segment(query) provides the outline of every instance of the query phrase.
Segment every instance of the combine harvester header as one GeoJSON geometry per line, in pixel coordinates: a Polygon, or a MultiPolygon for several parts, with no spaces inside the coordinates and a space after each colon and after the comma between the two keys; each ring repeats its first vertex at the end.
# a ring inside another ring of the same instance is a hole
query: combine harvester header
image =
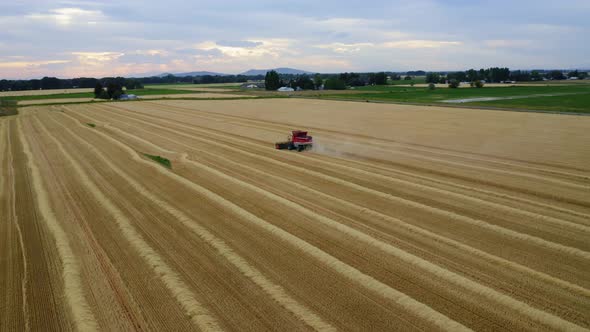
{"type": "Polygon", "coordinates": [[[301,151],[311,149],[313,144],[313,140],[312,136],[308,136],[307,131],[295,130],[288,136],[287,141],[275,143],[275,149],[284,149],[301,151]]]}

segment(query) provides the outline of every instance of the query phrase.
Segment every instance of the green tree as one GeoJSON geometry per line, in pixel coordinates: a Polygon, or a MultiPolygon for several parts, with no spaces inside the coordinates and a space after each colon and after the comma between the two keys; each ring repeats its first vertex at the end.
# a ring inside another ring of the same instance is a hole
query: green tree
{"type": "Polygon", "coordinates": [[[567,76],[569,77],[567,78],[578,77],[579,77],[579,73],[578,70],[574,70],[574,71],[569,72],[567,76]]]}
{"type": "Polygon", "coordinates": [[[365,86],[365,82],[362,78],[361,80],[360,74],[352,72],[350,73],[346,72],[340,74],[339,79],[345,82],[346,85],[351,86],[365,86]]]}
{"type": "Polygon", "coordinates": [[[531,79],[531,75],[530,73],[526,71],[517,70],[515,71],[510,72],[510,80],[513,81],[530,81],[531,79]]]}
{"type": "Polygon", "coordinates": [[[123,93],[122,87],[120,84],[113,82],[109,82],[107,85],[107,92],[106,90],[109,99],[113,99],[116,100],[120,98],[120,97],[123,93]]]}
{"type": "Polygon", "coordinates": [[[451,88],[458,88],[460,83],[459,82],[459,81],[455,79],[451,79],[449,82],[448,87],[451,88]]]}
{"type": "Polygon", "coordinates": [[[200,77],[200,83],[203,84],[208,84],[215,83],[215,77],[211,75],[204,75],[200,77]]]}
{"type": "Polygon", "coordinates": [[[387,83],[387,76],[385,72],[379,72],[377,73],[376,73],[374,78],[376,86],[377,85],[386,85],[387,83]]]}
{"type": "Polygon", "coordinates": [[[61,88],[61,82],[58,78],[52,77],[43,77],[41,80],[41,88],[44,89],[57,89],[61,88]]]}
{"type": "Polygon", "coordinates": [[[34,90],[40,90],[41,88],[41,80],[37,79],[32,79],[31,81],[30,79],[31,89],[34,90]]]}
{"type": "Polygon", "coordinates": [[[431,90],[435,90],[436,87],[434,83],[429,83],[428,85],[428,89],[431,90]]]}
{"type": "Polygon", "coordinates": [[[108,92],[105,90],[103,90],[100,94],[98,98],[99,99],[106,99],[104,100],[110,99],[108,92]]]}
{"type": "Polygon", "coordinates": [[[456,72],[448,73],[447,75],[447,79],[455,79],[459,81],[459,82],[464,81],[467,79],[467,76],[465,72],[463,72],[459,71],[461,72],[456,72]]]}
{"type": "Polygon", "coordinates": [[[548,73],[547,74],[547,78],[554,80],[561,80],[565,79],[565,76],[562,71],[558,70],[554,70],[548,73]]]}
{"type": "Polygon", "coordinates": [[[314,83],[308,75],[304,74],[302,75],[298,75],[295,79],[290,82],[290,86],[295,89],[298,88],[305,90],[310,90],[314,89],[314,83]]]}
{"type": "Polygon", "coordinates": [[[94,88],[94,94],[95,98],[100,98],[102,96],[102,92],[104,91],[102,84],[99,82],[97,82],[94,88]]]}
{"type": "Polygon", "coordinates": [[[542,80],[542,78],[539,72],[540,71],[534,70],[531,73],[530,77],[532,81],[538,81],[542,80]]]}
{"type": "Polygon", "coordinates": [[[408,75],[404,77],[404,80],[411,80],[412,78],[412,77],[408,75]]]}
{"type": "Polygon", "coordinates": [[[315,89],[320,89],[320,88],[323,84],[323,80],[320,74],[319,73],[314,76],[314,81],[315,89]]]}
{"type": "Polygon", "coordinates": [[[478,73],[478,72],[473,69],[471,69],[466,72],[466,76],[468,81],[473,82],[477,80],[479,80],[478,73]]]}
{"type": "Polygon", "coordinates": [[[473,82],[473,87],[478,88],[483,88],[484,84],[482,81],[478,80],[477,80],[473,82]]]}
{"type": "Polygon", "coordinates": [[[265,89],[270,91],[272,90],[276,90],[281,87],[281,83],[279,75],[276,71],[272,70],[268,72],[267,71],[265,78],[265,89]]]}
{"type": "Polygon", "coordinates": [[[346,84],[342,79],[336,78],[329,78],[331,79],[327,79],[325,83],[325,89],[334,90],[342,90],[346,89],[346,84]]]}
{"type": "Polygon", "coordinates": [[[428,74],[427,72],[425,79],[426,83],[436,83],[434,84],[441,82],[441,79],[440,74],[431,72],[429,72],[428,74]]]}

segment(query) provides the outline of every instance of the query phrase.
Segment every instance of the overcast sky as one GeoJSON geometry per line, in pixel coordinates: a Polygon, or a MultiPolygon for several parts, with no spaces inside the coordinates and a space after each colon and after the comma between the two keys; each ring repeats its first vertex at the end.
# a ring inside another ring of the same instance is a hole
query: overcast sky
{"type": "Polygon", "coordinates": [[[324,1],[223,1],[138,0],[102,1],[69,0],[57,1],[29,0],[1,0],[0,5],[0,78],[33,78],[45,76],[70,77],[89,76],[93,77],[207,70],[226,73],[238,73],[253,68],[292,67],[315,72],[434,70],[458,70],[494,66],[505,66],[513,68],[590,68],[590,0],[500,0],[324,1]]]}

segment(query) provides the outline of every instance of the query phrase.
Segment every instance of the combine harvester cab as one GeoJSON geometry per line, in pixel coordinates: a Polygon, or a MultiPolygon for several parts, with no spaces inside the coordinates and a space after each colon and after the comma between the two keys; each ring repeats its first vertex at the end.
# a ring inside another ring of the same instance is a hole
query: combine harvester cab
{"type": "Polygon", "coordinates": [[[308,136],[306,131],[294,130],[289,136],[287,141],[283,142],[279,142],[275,143],[275,149],[284,149],[301,151],[311,149],[313,144],[313,140],[312,136],[308,136]]]}

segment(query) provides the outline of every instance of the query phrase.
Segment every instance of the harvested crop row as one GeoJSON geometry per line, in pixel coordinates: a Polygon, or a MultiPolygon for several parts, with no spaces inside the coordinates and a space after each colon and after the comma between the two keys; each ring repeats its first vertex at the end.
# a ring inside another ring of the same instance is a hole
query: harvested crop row
{"type": "MultiPolygon", "coordinates": [[[[356,142],[384,147],[407,150],[424,154],[432,154],[436,156],[455,157],[466,160],[486,162],[495,165],[509,166],[529,170],[536,170],[549,173],[559,174],[567,176],[589,179],[586,171],[573,169],[568,173],[562,165],[552,166],[544,164],[536,165],[529,160],[518,160],[507,158],[499,158],[495,155],[483,154],[478,151],[460,151],[450,148],[433,147],[415,142],[408,142],[404,140],[394,140],[383,137],[377,137],[374,131],[369,136],[354,132],[341,132],[322,127],[305,127],[322,132],[322,137],[355,137],[351,144],[356,142]]],[[[262,118],[241,112],[228,112],[224,109],[213,108],[206,104],[193,104],[182,101],[164,102],[155,101],[150,103],[156,105],[150,110],[160,110],[164,107],[168,110],[178,110],[185,114],[188,110],[191,114],[204,116],[210,119],[223,119],[227,122],[245,123],[262,130],[274,130],[282,134],[294,126],[284,122],[273,121],[271,117],[262,118]]],[[[381,107],[376,104],[369,107],[381,107]]],[[[318,102],[312,104],[318,107],[318,102]]],[[[414,107],[402,107],[412,109],[414,107]]]]}
{"type": "Polygon", "coordinates": [[[31,172],[33,187],[37,195],[37,203],[42,216],[51,232],[54,237],[63,267],[62,273],[64,281],[65,294],[77,328],[83,330],[97,330],[98,326],[95,318],[84,296],[78,261],[70,246],[67,235],[57,220],[49,202],[49,194],[46,188],[43,187],[41,173],[38,167],[35,163],[35,159],[27,141],[23,134],[21,122],[17,119],[17,127],[20,141],[22,142],[28,162],[28,167],[31,172]]]}
{"type": "MultiPolygon", "coordinates": [[[[113,119],[112,116],[111,119],[113,119]]],[[[159,139],[158,141],[160,141],[159,139]]],[[[153,135],[153,134],[152,133],[152,135],[153,135]]],[[[127,134],[127,136],[128,136],[128,135],[127,134]]]]}
{"type": "MultiPolygon", "coordinates": [[[[527,171],[527,173],[520,172],[519,174],[531,175],[537,179],[547,180],[554,185],[550,195],[536,189],[540,186],[530,188],[531,181],[518,177],[501,175],[505,167],[488,168],[500,173],[491,181],[482,179],[478,170],[469,168],[473,162],[464,162],[458,163],[453,161],[453,166],[433,162],[432,157],[429,162],[420,161],[420,155],[413,153],[411,157],[401,158],[394,158],[389,154],[384,154],[382,148],[376,150],[365,144],[358,144],[353,141],[349,143],[348,133],[340,133],[345,145],[340,144],[325,146],[321,143],[323,152],[329,155],[349,155],[353,157],[362,158],[375,154],[386,159],[391,165],[406,168],[411,164],[410,170],[419,170],[433,174],[441,174],[447,177],[451,176],[456,180],[468,180],[501,189],[515,190],[519,194],[525,193],[553,201],[559,196],[559,200],[570,201],[574,204],[585,204],[578,199],[568,198],[574,195],[579,197],[584,196],[585,186],[574,183],[575,189],[567,186],[572,182],[564,182],[558,179],[553,179],[552,174],[541,173],[537,175],[533,172],[527,171]],[[329,151],[330,146],[338,151],[334,153],[329,151]],[[464,170],[457,173],[459,168],[464,170]],[[350,148],[356,144],[358,147],[350,148]],[[562,182],[566,187],[561,186],[562,182]]],[[[215,127],[226,126],[227,122],[232,123],[231,129],[222,127],[222,131],[247,135],[242,139],[247,139],[259,145],[260,140],[252,141],[252,135],[263,131],[259,130],[255,131],[239,129],[243,120],[205,121],[205,126],[201,125],[191,116],[185,112],[171,111],[176,116],[170,117],[165,115],[170,111],[163,112],[153,108],[149,113],[150,117],[162,117],[170,120],[175,119],[181,120],[185,124],[216,132],[215,127]]],[[[147,115],[143,109],[135,109],[131,107],[123,106],[127,110],[147,115]]],[[[397,153],[402,152],[398,148],[389,147],[389,153],[397,153]]],[[[584,183],[588,185],[588,176],[583,176],[580,184],[584,183]]],[[[322,137],[323,142],[323,129],[318,129],[322,137]]],[[[278,137],[275,133],[269,137],[278,137]]],[[[581,181],[579,177],[574,177],[577,181],[581,181]]],[[[445,161],[439,157],[435,159],[445,161]]],[[[261,142],[267,146],[269,143],[261,142]]],[[[284,132],[289,130],[284,128],[284,132]]]]}
{"type": "MultiPolygon", "coordinates": [[[[165,136],[162,136],[158,134],[154,134],[152,130],[148,135],[154,136],[154,137],[158,142],[162,142],[167,139],[166,138],[165,136]]],[[[134,139],[137,141],[145,142],[145,140],[135,137],[134,139]]],[[[125,131],[125,136],[128,137],[134,136],[125,131]]],[[[191,149],[191,147],[187,145],[185,148],[190,149],[191,149]]],[[[228,160],[227,160],[223,163],[226,164],[227,162],[231,162],[228,160]]],[[[110,117],[111,120],[113,120],[113,117],[110,117]]],[[[153,143],[149,143],[152,144],[153,146],[153,143]]],[[[165,150],[169,151],[168,149],[165,150]]],[[[183,144],[181,143],[180,143],[178,144],[183,144]]],[[[204,152],[205,151],[201,152],[204,153],[204,152]]],[[[242,168],[244,167],[243,165],[242,168]]]]}
{"type": "Polygon", "coordinates": [[[179,277],[166,263],[157,253],[154,249],[149,246],[137,232],[121,210],[116,207],[108,197],[106,197],[65,149],[61,143],[47,131],[48,130],[42,125],[40,126],[58,147],[63,156],[71,163],[82,183],[86,187],[95,195],[95,197],[113,217],[119,226],[122,232],[137,251],[140,256],[147,261],[154,270],[158,276],[162,279],[173,295],[182,306],[195,325],[204,330],[212,331],[220,329],[216,321],[209,313],[207,309],[200,304],[190,290],[179,277]]]}
{"type": "MultiPolygon", "coordinates": [[[[527,258],[525,266],[526,265],[530,265],[533,261],[532,262],[529,258],[528,260],[527,258]]],[[[504,255],[506,251],[504,247],[504,249],[500,251],[498,251],[498,253],[502,253],[502,255],[504,255]]],[[[495,249],[494,247],[494,250],[498,250],[497,245],[495,249]]],[[[509,254],[507,257],[511,257],[509,254]]],[[[238,151],[233,150],[233,151],[238,152],[238,151]]],[[[478,236],[481,237],[481,236],[482,235],[478,236]]],[[[545,266],[547,266],[546,263],[545,266]]],[[[504,243],[506,244],[505,241],[504,243]]],[[[111,119],[113,119],[112,117],[111,119]]],[[[511,259],[513,259],[512,257],[511,259]]],[[[581,280],[583,280],[582,278],[581,280]]],[[[152,135],[153,137],[153,134],[152,135]]]]}
{"type": "MultiPolygon", "coordinates": [[[[133,164],[133,168],[136,168],[135,162],[129,163],[134,159],[131,158],[134,154],[137,158],[137,153],[133,154],[128,154],[127,152],[123,154],[117,153],[117,157],[113,159],[117,163],[121,163],[121,167],[128,168],[133,164]],[[122,159],[130,159],[127,161],[122,159]]],[[[96,144],[99,148],[107,153],[112,157],[114,157],[112,153],[115,149],[108,147],[111,143],[107,144],[110,140],[98,137],[90,140],[89,142],[96,144]]],[[[96,130],[92,130],[82,127],[78,125],[76,129],[77,133],[85,135],[85,139],[91,138],[91,136],[95,136],[96,130]]],[[[196,207],[194,203],[189,204],[191,205],[181,205],[181,209],[185,210],[190,209],[195,210],[194,214],[190,214],[195,218],[199,218],[206,213],[202,211],[199,212],[199,209],[193,209],[196,207]]],[[[156,166],[149,162],[147,162],[146,166],[138,167],[145,170],[150,169],[156,170],[159,174],[162,169],[157,167],[153,167],[156,166]],[[152,167],[146,167],[150,165],[152,167]]],[[[387,315],[392,315],[390,314],[398,315],[402,317],[402,319],[408,319],[403,317],[407,317],[407,314],[403,314],[396,310],[390,309],[387,306],[387,311],[392,310],[392,311],[387,313],[387,315]]],[[[268,240],[261,236],[259,231],[257,237],[260,238],[261,243],[265,244],[280,244],[275,241],[268,240]]],[[[298,266],[303,263],[302,259],[303,259],[302,255],[298,252],[293,258],[293,262],[297,261],[298,266]]],[[[309,295],[315,296],[314,291],[304,298],[309,306],[310,305],[317,307],[316,302],[309,299],[309,295]]],[[[230,239],[230,241],[235,242],[233,241],[238,240],[244,236],[243,232],[239,232],[233,235],[230,239]]],[[[392,320],[383,321],[383,324],[387,325],[394,324],[400,324],[400,321],[392,320]]],[[[169,225],[177,224],[178,220],[172,219],[165,222],[168,226],[169,225]]],[[[372,308],[366,308],[363,312],[367,314],[367,310],[372,311],[379,308],[379,310],[384,310],[385,307],[380,308],[378,307],[374,309],[372,308]]],[[[361,320],[357,321],[353,321],[354,324],[360,324],[367,321],[364,316],[361,320]]],[[[176,185],[171,187],[171,190],[173,187],[175,192],[182,191],[182,189],[176,185]]],[[[350,294],[347,292],[343,294],[345,299],[351,297],[354,293],[350,294]]],[[[245,246],[241,243],[233,248],[240,249],[245,246]]],[[[336,312],[334,308],[333,308],[328,311],[331,316],[336,312]]],[[[138,174],[145,173],[138,170],[137,172],[131,171],[130,175],[131,174],[138,174]]],[[[179,203],[176,201],[169,201],[169,204],[177,205],[179,203]]],[[[216,222],[212,225],[208,223],[203,224],[208,227],[212,227],[214,225],[218,223],[216,222]]],[[[268,264],[262,266],[262,268],[268,272],[268,264]]],[[[141,177],[137,177],[140,181],[145,182],[145,178],[141,177]]],[[[165,188],[160,187],[154,191],[159,192],[165,188]]],[[[242,223],[242,221],[236,220],[230,224],[237,223],[242,223]]],[[[181,248],[174,253],[182,252],[185,250],[181,248]]],[[[235,318],[233,317],[223,317],[226,319],[232,320],[235,318]]],[[[301,288],[300,284],[296,289],[297,292],[299,292],[301,288]]],[[[69,115],[67,111],[67,113],[59,115],[65,115],[66,119],[69,115]]],[[[321,307],[321,310],[325,311],[328,307],[321,307]]],[[[72,140],[64,137],[63,140],[68,141],[72,140]]],[[[127,182],[127,179],[122,179],[122,182],[127,182]]],[[[60,132],[64,132],[56,128],[54,129],[60,132]]],[[[159,176],[150,176],[150,178],[155,178],[159,176]]],[[[166,195],[161,196],[158,194],[161,198],[165,198],[166,195]]],[[[366,294],[362,297],[358,299],[362,300],[366,295],[366,294]]],[[[208,218],[217,218],[210,215],[208,218]]],[[[191,262],[196,265],[198,263],[195,261],[191,262]]],[[[431,326],[431,325],[423,323],[422,325],[431,326]]],[[[151,190],[154,190],[152,185],[150,184],[151,190]]],[[[341,303],[340,299],[335,305],[341,303]]],[[[345,317],[345,320],[349,320],[349,317],[345,317]]],[[[221,221],[226,218],[222,218],[218,221],[221,221]]],[[[289,260],[286,260],[285,263],[289,263],[289,260]]],[[[186,188],[190,191],[190,186],[186,188]]],[[[102,128],[100,125],[96,128],[102,128]]],[[[138,164],[144,164],[142,161],[138,164]]],[[[259,264],[258,266],[259,270],[261,268],[259,264]]],[[[361,288],[361,286],[355,286],[355,287],[361,288]]],[[[84,149],[83,146],[80,146],[80,148],[84,149]]],[[[178,223],[179,227],[182,223],[178,223]]],[[[235,319],[239,319],[238,315],[235,319]]],[[[253,297],[254,300],[258,297],[253,297]]],[[[96,123],[100,123],[98,120],[96,123]]],[[[234,216],[232,219],[236,219],[234,216]]],[[[278,247],[284,247],[284,245],[278,247]]],[[[340,317],[339,320],[343,320],[340,317]]],[[[408,325],[405,322],[404,325],[408,325]]],[[[374,317],[379,317],[378,315],[374,317]]],[[[190,227],[188,230],[190,231],[190,227]]],[[[281,264],[283,263],[281,260],[281,264]]],[[[373,316],[375,315],[371,313],[373,316]]],[[[227,278],[227,276],[224,277],[227,278]]],[[[334,307],[334,305],[331,306],[334,307]]],[[[383,316],[383,314],[380,315],[383,316]]],[[[342,328],[342,326],[339,327],[342,328]]],[[[251,228],[253,227],[248,227],[251,228]]],[[[263,258],[265,257],[260,257],[263,258]]],[[[304,259],[307,260],[309,259],[304,259]]],[[[362,316],[364,315],[359,315],[362,316]]]]}
{"type": "MultiPolygon", "coordinates": [[[[292,312],[314,329],[327,331],[334,329],[314,313],[288,295],[280,285],[275,284],[266,277],[259,271],[238,255],[223,241],[201,226],[184,213],[155,196],[139,183],[135,181],[122,170],[110,163],[98,150],[84,140],[86,147],[92,150],[104,160],[115,172],[120,173],[128,178],[128,182],[140,193],[155,204],[177,218],[184,225],[189,228],[221,254],[233,264],[245,275],[250,278],[276,301],[283,306],[292,312]]],[[[82,142],[82,138],[66,127],[60,126],[66,131],[82,142]]]]}
{"type": "MultiPolygon", "coordinates": [[[[590,259],[590,253],[580,249],[552,242],[538,237],[525,234],[479,220],[460,215],[434,207],[408,200],[375,190],[368,188],[331,176],[297,166],[280,162],[268,157],[265,157],[260,154],[256,155],[250,152],[247,152],[242,149],[235,148],[229,145],[225,145],[225,148],[234,152],[244,154],[263,159],[269,163],[280,165],[285,168],[294,169],[300,169],[306,173],[350,188],[356,191],[364,192],[410,207],[430,212],[434,214],[442,215],[451,219],[493,231],[512,238],[532,243],[554,250],[560,251],[567,254],[578,256],[585,259],[590,259]]],[[[209,138],[199,138],[190,134],[180,134],[183,136],[189,137],[200,141],[206,144],[216,146],[222,146],[222,144],[209,138]]],[[[159,121],[164,124],[173,124],[180,128],[184,128],[195,131],[189,126],[165,120],[159,121]]],[[[239,140],[224,135],[222,139],[226,139],[235,144],[242,144],[239,140]]],[[[222,138],[222,135],[207,132],[208,137],[222,138]]],[[[154,123],[149,124],[159,129],[166,129],[166,127],[154,123]]],[[[123,118],[133,119],[133,117],[120,114],[123,118]]],[[[136,117],[136,120],[143,123],[147,123],[146,121],[136,117]]]]}
{"type": "MultiPolygon", "coordinates": [[[[553,181],[567,185],[576,185],[575,183],[559,181],[550,177],[555,176],[576,181],[584,181],[588,183],[589,178],[585,175],[566,172],[562,170],[530,165],[466,154],[449,151],[447,152],[435,149],[372,138],[358,137],[354,141],[345,143],[351,145],[357,145],[359,150],[369,146],[374,149],[385,150],[397,154],[405,155],[429,161],[444,163],[462,167],[466,167],[495,172],[503,172],[508,174],[535,178],[544,181],[553,181]],[[549,177],[536,176],[533,172],[538,172],[549,177]],[[395,150],[391,150],[392,144],[396,146],[395,150]],[[508,168],[514,168],[515,171],[509,171],[508,168]],[[430,153],[434,157],[427,157],[430,153]],[[478,167],[476,163],[482,163],[478,167]]],[[[278,124],[266,121],[248,119],[243,117],[209,112],[194,108],[166,105],[166,112],[181,116],[186,116],[188,110],[192,118],[199,117],[210,120],[217,119],[234,123],[251,128],[282,134],[289,130],[290,126],[278,124]]],[[[344,134],[327,131],[318,128],[322,135],[322,139],[336,143],[344,137],[351,137],[350,133],[344,134]]],[[[129,108],[122,106],[123,109],[134,110],[133,106],[129,108]]]]}
{"type": "MultiPolygon", "coordinates": [[[[371,277],[363,274],[354,268],[345,264],[315,247],[312,246],[298,238],[272,225],[234,204],[196,184],[181,177],[176,177],[177,181],[206,196],[214,202],[231,211],[242,218],[286,241],[322,262],[348,278],[356,281],[368,289],[394,301],[403,307],[411,311],[417,316],[430,322],[442,328],[463,329],[462,325],[455,322],[428,307],[397,291],[385,285],[371,277]]],[[[122,146],[138,161],[140,160],[135,153],[126,146],[122,146]]]]}
{"type": "Polygon", "coordinates": [[[0,120],[0,152],[9,151],[0,157],[0,203],[11,208],[0,212],[11,220],[0,228],[12,253],[0,262],[14,308],[1,312],[12,317],[1,325],[13,329],[38,329],[43,322],[54,329],[77,329],[76,315],[67,296],[77,289],[63,275],[62,256],[50,226],[38,211],[53,214],[77,259],[79,288],[97,328],[136,330],[190,329],[255,330],[468,330],[585,330],[590,328],[589,228],[590,202],[584,194],[589,174],[583,163],[589,157],[580,150],[589,139],[581,121],[565,120],[546,134],[527,126],[521,136],[504,131],[499,140],[489,143],[502,124],[508,128],[515,122],[542,126],[544,117],[537,115],[439,110],[430,112],[395,106],[300,100],[230,100],[224,101],[171,101],[27,107],[16,119],[0,120]],[[307,128],[328,147],[323,150],[298,153],[273,150],[272,143],[284,131],[307,128]],[[580,138],[566,147],[556,144],[563,132],[580,138]],[[352,151],[339,151],[338,140],[350,139],[352,151]],[[38,183],[45,189],[46,210],[40,207],[38,183]],[[310,116],[302,119],[285,116],[295,108],[310,116]],[[170,163],[168,169],[145,156],[158,156],[170,163]],[[454,126],[458,116],[465,117],[465,129],[454,126]],[[518,153],[501,151],[504,146],[515,146],[518,153]],[[489,149],[478,151],[478,142],[486,141],[489,149]],[[37,171],[22,167],[32,162],[37,171]],[[362,123],[354,112],[363,112],[362,123]],[[393,123],[399,130],[389,133],[393,123]],[[533,149],[547,143],[547,149],[533,149]],[[412,132],[411,140],[401,137],[412,132]]]}

